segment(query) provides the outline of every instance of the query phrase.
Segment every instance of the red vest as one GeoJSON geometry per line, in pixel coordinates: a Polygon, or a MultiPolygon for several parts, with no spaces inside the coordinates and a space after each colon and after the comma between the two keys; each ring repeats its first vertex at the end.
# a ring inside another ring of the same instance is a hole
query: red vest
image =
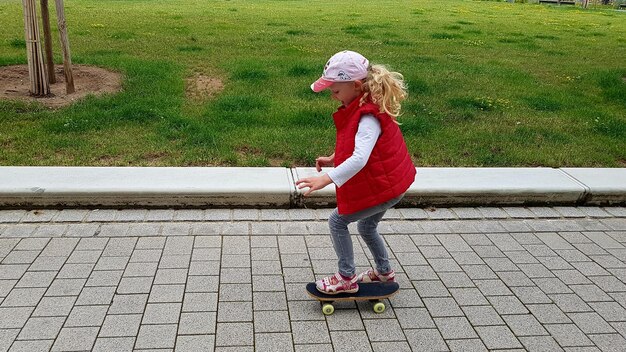
{"type": "Polygon", "coordinates": [[[381,127],[381,133],[364,168],[340,187],[336,188],[338,210],[340,214],[351,214],[385,202],[401,195],[408,189],[415,179],[416,172],[399,127],[388,114],[379,112],[379,107],[369,101],[359,106],[361,96],[345,107],[341,107],[333,115],[336,128],[335,167],[339,165],[353,154],[355,146],[355,138],[361,117],[366,114],[371,114],[379,120],[381,127]]]}

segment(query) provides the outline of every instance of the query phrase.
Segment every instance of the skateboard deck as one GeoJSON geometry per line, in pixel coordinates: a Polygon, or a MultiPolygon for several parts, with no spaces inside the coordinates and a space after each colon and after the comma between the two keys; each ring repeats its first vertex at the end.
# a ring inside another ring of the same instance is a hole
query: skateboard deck
{"type": "MultiPolygon", "coordinates": [[[[315,283],[308,283],[306,289],[308,294],[315,299],[323,303],[322,310],[324,314],[329,315],[334,312],[334,307],[331,302],[340,301],[379,301],[390,297],[396,293],[399,289],[398,283],[393,282],[391,283],[359,283],[359,290],[355,293],[326,294],[317,290],[315,283]]],[[[373,308],[376,313],[382,313],[385,309],[385,304],[380,302],[375,303],[373,308]]]]}

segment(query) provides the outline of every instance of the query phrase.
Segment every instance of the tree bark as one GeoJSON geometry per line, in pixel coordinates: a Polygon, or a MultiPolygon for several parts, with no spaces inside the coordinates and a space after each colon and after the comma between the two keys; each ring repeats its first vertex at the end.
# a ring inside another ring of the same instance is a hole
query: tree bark
{"type": "Polygon", "coordinates": [[[55,0],[57,16],[58,27],[60,36],[61,46],[63,55],[63,59],[64,73],[66,81],[66,93],[70,94],[75,92],[72,69],[70,49],[69,44],[69,40],[67,34],[66,22],[65,17],[63,0],[55,0]]]}
{"type": "Polygon", "coordinates": [[[42,20],[44,37],[45,53],[45,59],[47,70],[48,80],[50,84],[56,83],[56,80],[54,70],[53,52],[52,45],[51,32],[49,14],[48,0],[40,0],[41,8],[42,20]]]}

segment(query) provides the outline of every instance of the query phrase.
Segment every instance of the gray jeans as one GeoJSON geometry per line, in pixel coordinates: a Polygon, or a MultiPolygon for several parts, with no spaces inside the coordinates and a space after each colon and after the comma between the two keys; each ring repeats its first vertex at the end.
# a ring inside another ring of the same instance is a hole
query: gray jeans
{"type": "Polygon", "coordinates": [[[338,258],[338,270],[340,274],[348,277],[355,275],[354,251],[351,236],[348,229],[348,225],[353,222],[358,221],[357,225],[358,231],[372,254],[376,264],[376,269],[381,273],[387,273],[391,271],[388,255],[383,238],[378,232],[378,224],[384,215],[386,211],[398,203],[405,194],[383,203],[352,214],[344,215],[339,214],[336,207],[329,217],[329,227],[334,248],[338,258]]]}

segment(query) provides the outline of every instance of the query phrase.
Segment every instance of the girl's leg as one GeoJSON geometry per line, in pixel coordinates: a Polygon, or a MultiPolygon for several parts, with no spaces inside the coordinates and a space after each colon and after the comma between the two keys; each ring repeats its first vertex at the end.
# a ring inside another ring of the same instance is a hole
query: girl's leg
{"type": "Polygon", "coordinates": [[[355,273],[354,255],[352,239],[348,229],[348,226],[351,221],[344,216],[340,215],[336,207],[329,217],[329,228],[334,249],[338,258],[338,272],[345,277],[352,277],[355,273]]]}
{"type": "Polygon", "coordinates": [[[392,207],[402,199],[403,195],[383,203],[353,214],[345,215],[339,214],[337,208],[333,211],[329,217],[329,226],[334,248],[338,258],[339,273],[346,277],[352,277],[355,273],[354,255],[352,239],[348,230],[348,225],[352,222],[372,218],[363,225],[367,228],[364,237],[359,225],[359,231],[370,248],[374,256],[379,258],[384,265],[386,260],[386,266],[389,267],[387,255],[384,243],[376,228],[380,220],[388,209],[392,207]],[[375,248],[370,247],[369,240],[375,248]],[[371,230],[372,226],[374,230],[371,230]]]}
{"type": "Polygon", "coordinates": [[[357,225],[358,231],[372,254],[375,262],[377,271],[382,274],[388,273],[392,270],[389,262],[388,253],[386,249],[385,243],[377,228],[380,221],[386,212],[386,209],[369,217],[359,220],[357,225]]]}

